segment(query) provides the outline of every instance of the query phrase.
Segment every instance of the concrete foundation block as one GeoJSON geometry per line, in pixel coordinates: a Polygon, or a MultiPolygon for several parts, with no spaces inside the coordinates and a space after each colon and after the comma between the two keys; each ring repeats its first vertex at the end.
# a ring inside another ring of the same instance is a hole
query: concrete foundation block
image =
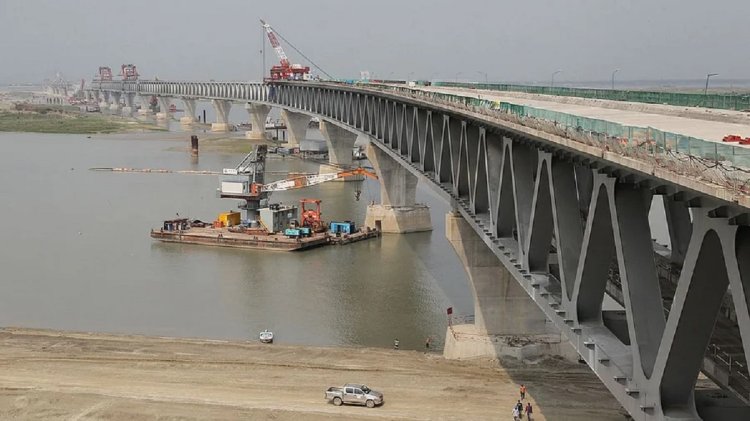
{"type": "Polygon", "coordinates": [[[133,111],[132,107],[129,107],[127,106],[122,108],[121,113],[124,116],[131,116],[133,112],[133,111]]]}
{"type": "Polygon", "coordinates": [[[138,114],[141,115],[149,115],[153,114],[151,110],[148,108],[141,107],[138,111],[138,114]]]}
{"type": "Polygon", "coordinates": [[[184,116],[180,118],[180,124],[183,125],[190,125],[194,123],[195,123],[195,121],[194,117],[188,116],[184,116]]]}
{"type": "Polygon", "coordinates": [[[566,360],[573,362],[578,361],[578,354],[568,343],[561,341],[560,334],[512,335],[492,335],[484,333],[473,324],[450,325],[447,330],[443,355],[446,359],[494,358],[501,359],[510,357],[520,361],[537,359],[547,357],[562,357],[566,360]]]}
{"type": "Polygon", "coordinates": [[[230,125],[226,123],[212,123],[211,126],[211,131],[214,132],[228,132],[230,129],[230,125]]]}
{"type": "Polygon", "coordinates": [[[383,233],[402,233],[432,231],[432,227],[429,209],[426,205],[417,204],[409,206],[393,206],[374,204],[368,206],[365,221],[365,226],[376,229],[383,233]]]}
{"type": "Polygon", "coordinates": [[[255,140],[266,140],[266,134],[265,132],[245,131],[245,137],[246,139],[255,140]]]}
{"type": "Polygon", "coordinates": [[[168,120],[170,116],[169,113],[162,112],[158,112],[157,114],[156,112],[156,118],[159,120],[168,120]]]}

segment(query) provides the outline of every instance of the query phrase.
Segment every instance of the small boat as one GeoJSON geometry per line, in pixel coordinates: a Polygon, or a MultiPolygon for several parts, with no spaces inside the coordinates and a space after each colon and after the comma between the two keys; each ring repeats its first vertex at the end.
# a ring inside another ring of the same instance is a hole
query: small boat
{"type": "Polygon", "coordinates": [[[272,343],[273,341],[273,332],[270,331],[266,329],[264,331],[260,332],[259,339],[261,343],[272,343]]]}

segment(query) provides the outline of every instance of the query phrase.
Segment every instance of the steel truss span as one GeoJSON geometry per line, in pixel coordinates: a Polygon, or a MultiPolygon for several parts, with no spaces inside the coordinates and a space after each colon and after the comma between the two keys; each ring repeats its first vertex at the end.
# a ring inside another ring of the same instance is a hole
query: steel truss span
{"type": "Polygon", "coordinates": [[[745,362],[750,356],[750,221],[747,209],[706,193],[692,179],[658,176],[639,162],[606,160],[602,154],[563,138],[511,122],[395,90],[330,83],[281,83],[140,81],[136,82],[95,82],[91,90],[196,99],[214,99],[263,104],[313,115],[354,132],[370,135],[374,145],[389,154],[455,207],[581,356],[621,404],[637,420],[748,419],[747,391],[732,371],[731,362],[726,380],[711,370],[718,382],[744,394],[745,401],[729,411],[695,390],[696,377],[711,362],[706,355],[720,308],[728,299],[732,302],[744,352],[734,355],[745,362]],[[672,263],[681,270],[673,295],[661,286],[649,224],[649,211],[654,195],[663,197],[672,247],[672,263]],[[617,273],[621,317],[603,310],[602,301],[611,291],[612,273],[617,273]],[[729,288],[732,298],[724,298],[729,288]]]}

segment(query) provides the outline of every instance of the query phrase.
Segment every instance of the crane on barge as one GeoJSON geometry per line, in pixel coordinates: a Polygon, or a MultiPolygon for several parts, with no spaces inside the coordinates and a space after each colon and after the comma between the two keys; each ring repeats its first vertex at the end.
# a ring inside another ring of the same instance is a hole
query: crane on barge
{"type": "Polygon", "coordinates": [[[343,170],[333,173],[306,175],[265,183],[265,165],[267,150],[267,145],[256,145],[253,151],[246,155],[240,163],[234,168],[227,168],[223,169],[218,192],[219,197],[244,200],[246,202],[240,205],[240,209],[246,210],[246,220],[258,220],[258,213],[262,206],[267,204],[267,200],[271,193],[308,187],[327,182],[355,176],[362,176],[377,179],[377,175],[361,167],[343,170]]]}

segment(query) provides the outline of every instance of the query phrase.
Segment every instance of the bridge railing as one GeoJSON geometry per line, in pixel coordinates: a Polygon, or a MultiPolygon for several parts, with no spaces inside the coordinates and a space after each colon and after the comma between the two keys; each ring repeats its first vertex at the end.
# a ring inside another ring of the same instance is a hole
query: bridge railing
{"type": "Polygon", "coordinates": [[[393,92],[416,99],[425,99],[435,103],[485,115],[490,118],[507,121],[563,137],[608,151],[635,158],[639,160],[724,187],[735,193],[746,195],[750,194],[750,149],[663,131],[650,127],[627,126],[612,122],[499,101],[494,101],[459,95],[428,91],[399,86],[369,85],[368,88],[393,92]]]}
{"type": "Polygon", "coordinates": [[[492,90],[501,91],[572,97],[645,103],[652,104],[663,104],[677,106],[700,107],[733,110],[750,110],[750,94],[746,93],[738,94],[713,94],[666,92],[630,90],[596,89],[540,86],[494,83],[468,83],[446,82],[434,82],[433,85],[437,86],[492,90]]]}

